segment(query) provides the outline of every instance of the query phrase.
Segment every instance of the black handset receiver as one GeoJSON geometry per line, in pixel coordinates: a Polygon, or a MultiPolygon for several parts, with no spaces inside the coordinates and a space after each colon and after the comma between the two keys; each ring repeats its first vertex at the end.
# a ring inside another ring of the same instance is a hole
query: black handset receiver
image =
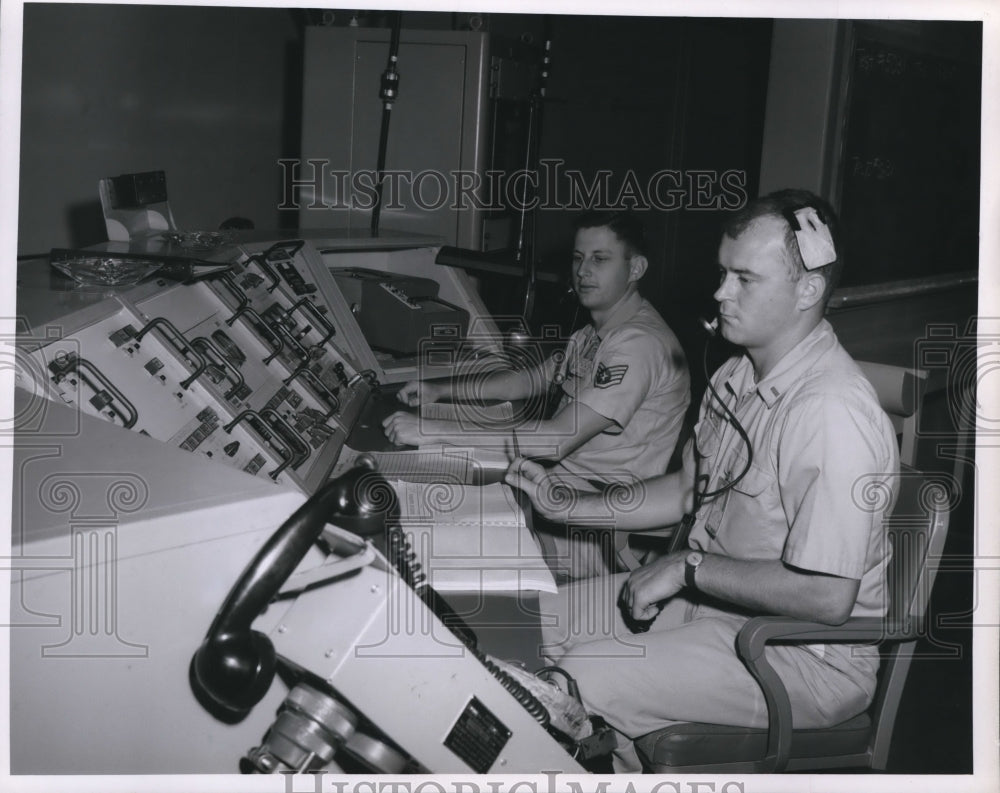
{"type": "Polygon", "coordinates": [[[192,658],[189,675],[192,690],[203,707],[222,721],[233,723],[242,720],[267,693],[276,672],[276,653],[270,639],[262,633],[251,629],[252,622],[275,596],[330,521],[360,536],[384,535],[387,523],[398,517],[398,503],[391,487],[369,458],[361,456],[359,465],[325,484],[286,520],[257,553],[229,593],[201,645],[192,658]]]}
{"type": "Polygon", "coordinates": [[[544,706],[525,688],[476,648],[476,635],[426,581],[399,526],[399,506],[393,490],[368,455],[360,455],[357,466],[324,485],[283,523],[254,557],[228,595],[189,667],[189,681],[197,700],[209,713],[225,723],[238,723],[264,698],[276,674],[277,654],[269,637],[251,628],[252,622],[274,597],[330,521],[360,536],[386,535],[389,560],[432,611],[450,628],[472,653],[531,714],[542,726],[547,726],[550,718],[544,706]]]}

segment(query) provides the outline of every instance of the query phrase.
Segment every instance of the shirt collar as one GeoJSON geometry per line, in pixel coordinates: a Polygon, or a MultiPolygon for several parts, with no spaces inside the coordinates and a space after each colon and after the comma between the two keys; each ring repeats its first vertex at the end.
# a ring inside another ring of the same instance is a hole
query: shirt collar
{"type": "MultiPolygon", "coordinates": [[[[769,409],[788,389],[798,382],[810,363],[836,340],[832,327],[824,318],[809,334],[783,356],[769,374],[761,381],[755,384],[755,390],[769,409]]],[[[744,354],[743,365],[725,382],[729,390],[738,395],[747,391],[753,383],[753,367],[748,357],[744,354]]]]}
{"type": "Polygon", "coordinates": [[[624,323],[633,317],[639,310],[643,304],[644,300],[638,292],[634,292],[618,306],[599,331],[601,338],[606,338],[607,334],[614,328],[624,323]]]}

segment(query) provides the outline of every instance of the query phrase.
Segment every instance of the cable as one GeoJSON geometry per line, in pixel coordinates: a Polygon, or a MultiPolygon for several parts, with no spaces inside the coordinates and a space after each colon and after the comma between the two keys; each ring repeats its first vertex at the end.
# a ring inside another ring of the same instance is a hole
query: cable
{"type": "Polygon", "coordinates": [[[392,524],[387,529],[387,556],[403,579],[440,620],[457,636],[471,653],[532,716],[542,726],[547,728],[551,719],[543,703],[518,681],[491,661],[477,646],[477,638],[474,632],[428,582],[404,532],[398,524],[392,524]]]}
{"type": "Polygon", "coordinates": [[[380,99],[383,103],[376,168],[376,195],[372,211],[370,231],[373,238],[378,237],[382,202],[385,164],[392,106],[398,97],[399,85],[398,58],[402,12],[393,12],[389,53],[387,66],[381,77],[380,99]]]}
{"type": "Polygon", "coordinates": [[[565,670],[558,666],[554,665],[550,665],[542,668],[535,672],[536,676],[541,677],[545,674],[554,673],[558,673],[565,679],[567,687],[567,692],[579,702],[581,701],[578,684],[575,679],[565,670]]]}
{"type": "MultiPolygon", "coordinates": [[[[744,478],[751,468],[753,457],[753,448],[745,429],[736,416],[713,386],[712,379],[708,370],[708,353],[710,344],[715,335],[713,331],[705,343],[703,354],[703,368],[710,393],[718,402],[746,446],[747,452],[747,459],[743,469],[737,477],[716,490],[701,492],[695,491],[695,504],[692,514],[696,513],[704,499],[717,497],[735,486],[744,478]]],[[[708,483],[708,475],[698,476],[698,482],[708,483]]]]}
{"type": "Polygon", "coordinates": [[[470,648],[472,652],[500,683],[529,713],[541,726],[547,728],[550,723],[550,715],[544,704],[530,691],[512,676],[492,662],[489,658],[478,649],[470,648]]]}

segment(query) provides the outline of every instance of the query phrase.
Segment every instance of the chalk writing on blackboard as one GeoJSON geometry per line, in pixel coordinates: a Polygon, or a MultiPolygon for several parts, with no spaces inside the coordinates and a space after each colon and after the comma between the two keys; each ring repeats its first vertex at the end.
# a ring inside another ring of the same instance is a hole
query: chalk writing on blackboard
{"type": "Polygon", "coordinates": [[[885,50],[875,50],[859,47],[856,54],[857,67],[860,72],[865,73],[876,71],[886,75],[902,75],[906,68],[905,58],[898,53],[885,50]]]}
{"type": "Polygon", "coordinates": [[[895,165],[892,159],[887,157],[873,156],[865,158],[852,154],[849,158],[849,175],[853,178],[857,178],[883,180],[891,178],[895,172],[895,165]]]}
{"type": "Polygon", "coordinates": [[[851,57],[846,61],[849,71],[848,100],[840,162],[840,208],[846,256],[842,286],[874,284],[974,270],[978,263],[981,29],[967,23],[922,23],[916,36],[893,35],[870,26],[858,25],[851,57]]]}

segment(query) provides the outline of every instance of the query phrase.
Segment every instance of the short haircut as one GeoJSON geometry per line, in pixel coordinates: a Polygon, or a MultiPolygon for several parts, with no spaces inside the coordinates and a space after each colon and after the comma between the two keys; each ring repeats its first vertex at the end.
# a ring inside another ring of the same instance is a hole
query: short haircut
{"type": "Polygon", "coordinates": [[[647,256],[646,242],[644,225],[635,213],[623,211],[587,211],[576,217],[573,223],[574,232],[584,229],[605,227],[612,231],[619,240],[624,244],[626,257],[638,256],[647,256]]]}
{"type": "Polygon", "coordinates": [[[784,189],[755,199],[727,219],[722,231],[733,240],[739,237],[761,218],[770,217],[783,221],[785,225],[784,246],[794,270],[791,274],[793,278],[797,278],[806,271],[791,220],[795,211],[807,207],[814,208],[822,221],[828,226],[832,237],[837,258],[831,263],[812,271],[821,274],[826,283],[822,300],[825,306],[839,282],[844,262],[839,220],[836,212],[828,202],[810,191],[797,189],[784,189]]]}

